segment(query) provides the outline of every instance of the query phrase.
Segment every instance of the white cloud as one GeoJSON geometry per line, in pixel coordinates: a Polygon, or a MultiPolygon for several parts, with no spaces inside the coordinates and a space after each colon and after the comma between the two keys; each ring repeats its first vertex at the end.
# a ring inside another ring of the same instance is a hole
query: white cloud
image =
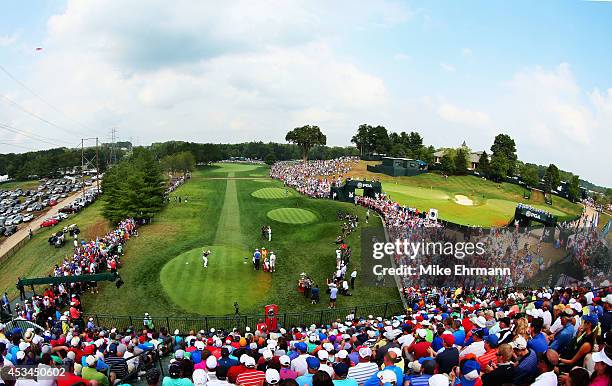
{"type": "Polygon", "coordinates": [[[447,121],[452,123],[459,124],[464,126],[477,128],[486,126],[492,123],[491,119],[486,112],[476,111],[468,109],[464,109],[448,103],[443,103],[437,110],[438,116],[447,121]]]}
{"type": "Polygon", "coordinates": [[[444,71],[449,72],[455,72],[456,70],[456,68],[451,64],[446,63],[442,62],[441,61],[440,66],[444,71]]]}
{"type": "Polygon", "coordinates": [[[468,48],[463,48],[462,51],[462,55],[466,57],[471,56],[473,53],[472,49],[468,48]]]}
{"type": "Polygon", "coordinates": [[[7,47],[12,45],[16,43],[17,41],[17,34],[12,34],[14,35],[0,35],[0,47],[7,47]]]}
{"type": "Polygon", "coordinates": [[[408,61],[412,59],[411,56],[405,53],[404,53],[401,52],[394,55],[394,60],[399,61],[408,61]]]}

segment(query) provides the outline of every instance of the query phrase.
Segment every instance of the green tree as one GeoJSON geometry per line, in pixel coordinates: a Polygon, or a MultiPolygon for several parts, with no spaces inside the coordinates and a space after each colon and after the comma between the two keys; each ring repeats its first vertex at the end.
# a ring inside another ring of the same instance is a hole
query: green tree
{"type": "Polygon", "coordinates": [[[521,171],[521,177],[524,183],[529,187],[533,188],[538,186],[539,182],[538,169],[536,165],[532,164],[525,164],[521,171]]]}
{"type": "Polygon", "coordinates": [[[369,152],[370,146],[371,146],[370,141],[369,133],[371,126],[366,124],[360,125],[356,134],[351,138],[351,142],[354,143],[359,150],[360,154],[362,157],[369,152]]]}
{"type": "Polygon", "coordinates": [[[504,162],[506,171],[505,175],[514,175],[516,170],[515,169],[515,164],[517,160],[516,149],[515,141],[507,134],[499,134],[494,138],[494,143],[491,147],[492,157],[502,157],[506,160],[504,162]]]}
{"type": "Polygon", "coordinates": [[[267,154],[264,161],[266,164],[270,165],[274,164],[277,160],[277,158],[275,154],[271,152],[267,154]]]}
{"type": "Polygon", "coordinates": [[[326,136],[323,134],[318,126],[305,125],[305,126],[295,128],[287,133],[285,138],[288,142],[296,144],[301,149],[303,161],[307,161],[309,150],[316,145],[326,145],[326,136]]]}
{"type": "Polygon", "coordinates": [[[404,144],[408,151],[408,156],[412,158],[418,158],[422,150],[423,146],[423,140],[420,134],[413,131],[406,135],[402,132],[401,134],[404,139],[404,144]]]}
{"type": "Polygon", "coordinates": [[[568,184],[568,197],[570,201],[575,202],[579,200],[580,198],[580,185],[579,176],[575,175],[573,175],[570,180],[568,184]]]}
{"type": "Polygon", "coordinates": [[[434,161],[435,157],[434,158],[435,148],[431,145],[427,147],[423,146],[420,151],[418,157],[421,160],[431,165],[434,161]]]}
{"type": "Polygon", "coordinates": [[[479,158],[477,169],[478,172],[483,176],[487,178],[489,178],[490,174],[490,164],[488,154],[484,151],[483,151],[479,158]]]}
{"type": "Polygon", "coordinates": [[[499,155],[492,155],[489,170],[489,175],[491,179],[498,182],[502,182],[508,175],[508,161],[506,157],[502,155],[498,154],[499,155]]]}
{"type": "Polygon", "coordinates": [[[467,174],[467,166],[468,160],[467,151],[463,148],[458,148],[457,150],[454,158],[455,174],[459,175],[463,175],[467,174]]]}
{"type": "Polygon", "coordinates": [[[450,152],[446,152],[441,158],[440,162],[441,166],[440,165],[441,170],[447,174],[447,175],[451,175],[455,173],[455,165],[454,160],[450,152]]]}
{"type": "Polygon", "coordinates": [[[547,169],[545,173],[543,178],[544,180],[544,184],[546,192],[549,193],[554,190],[559,186],[560,180],[559,169],[554,164],[550,164],[547,169]]]}

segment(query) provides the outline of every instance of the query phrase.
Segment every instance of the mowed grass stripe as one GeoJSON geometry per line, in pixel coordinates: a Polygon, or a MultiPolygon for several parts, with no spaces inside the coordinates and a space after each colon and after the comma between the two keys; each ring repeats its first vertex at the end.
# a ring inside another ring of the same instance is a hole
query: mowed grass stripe
{"type": "Polygon", "coordinates": [[[275,209],[268,212],[267,216],[271,219],[279,222],[291,224],[303,224],[315,222],[317,219],[317,215],[311,211],[303,209],[295,208],[278,208],[280,209],[275,209]]]}
{"type": "MultiPolygon", "coordinates": [[[[236,181],[229,179],[226,186],[225,197],[218,224],[217,231],[215,235],[214,244],[241,245],[242,237],[241,238],[240,219],[240,213],[238,200],[237,196],[236,181]]],[[[234,172],[228,173],[228,177],[234,177],[234,172]]]]}
{"type": "Polygon", "coordinates": [[[279,199],[292,196],[291,192],[287,191],[287,195],[285,189],[279,188],[263,188],[250,193],[254,197],[264,199],[279,199]]]}

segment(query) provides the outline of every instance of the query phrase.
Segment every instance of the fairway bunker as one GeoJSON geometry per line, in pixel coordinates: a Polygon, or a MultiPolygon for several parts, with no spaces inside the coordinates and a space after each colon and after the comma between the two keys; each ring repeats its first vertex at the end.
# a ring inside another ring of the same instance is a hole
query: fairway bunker
{"type": "Polygon", "coordinates": [[[455,202],[460,205],[469,206],[473,206],[474,204],[472,200],[466,196],[462,195],[455,195],[455,202]]]}
{"type": "Polygon", "coordinates": [[[309,210],[296,208],[278,208],[280,209],[275,209],[268,212],[267,215],[269,218],[275,221],[290,224],[305,224],[315,222],[318,218],[316,214],[309,210]]]}
{"type": "Polygon", "coordinates": [[[251,193],[252,196],[257,198],[264,199],[278,199],[287,198],[293,196],[292,192],[286,189],[280,188],[262,188],[251,193]]]}

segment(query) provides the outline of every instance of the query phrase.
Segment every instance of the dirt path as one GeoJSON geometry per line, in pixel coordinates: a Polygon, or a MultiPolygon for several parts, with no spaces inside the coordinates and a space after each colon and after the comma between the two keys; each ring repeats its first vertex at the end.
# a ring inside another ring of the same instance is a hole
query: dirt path
{"type": "Polygon", "coordinates": [[[40,215],[28,223],[24,223],[21,229],[0,244],[0,260],[3,260],[5,254],[11,250],[15,246],[28,237],[30,228],[34,231],[40,228],[40,224],[47,218],[59,213],[59,209],[70,204],[82,195],[81,190],[61,200],[53,207],[40,215]]]}

